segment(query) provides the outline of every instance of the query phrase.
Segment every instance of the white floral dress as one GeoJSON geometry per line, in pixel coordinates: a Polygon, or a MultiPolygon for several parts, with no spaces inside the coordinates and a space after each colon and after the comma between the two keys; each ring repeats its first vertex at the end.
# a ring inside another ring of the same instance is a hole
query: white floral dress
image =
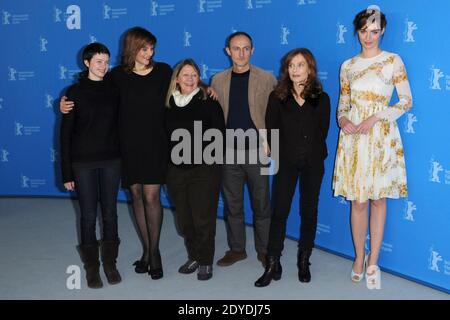
{"type": "Polygon", "coordinates": [[[340,95],[337,115],[338,119],[345,116],[356,125],[373,115],[380,119],[367,134],[357,134],[347,135],[341,130],[339,139],[333,178],[333,187],[335,196],[341,195],[348,200],[364,202],[370,199],[374,200],[382,198],[398,198],[407,196],[407,182],[403,147],[396,119],[412,107],[412,97],[405,67],[399,55],[383,51],[376,56],[371,58],[353,57],[342,64],[340,74],[340,95]],[[389,108],[389,103],[395,86],[399,98],[399,102],[389,108]]]}

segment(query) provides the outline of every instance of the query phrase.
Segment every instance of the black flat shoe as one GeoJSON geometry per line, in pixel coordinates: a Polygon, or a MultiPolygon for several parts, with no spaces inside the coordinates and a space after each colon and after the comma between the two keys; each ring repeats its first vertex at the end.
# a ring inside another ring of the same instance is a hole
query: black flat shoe
{"type": "Polygon", "coordinates": [[[161,268],[157,268],[155,269],[150,269],[148,272],[148,273],[151,277],[153,280],[157,280],[162,278],[163,276],[163,269],[161,268]]]}
{"type": "Polygon", "coordinates": [[[144,261],[145,260],[138,260],[134,262],[133,266],[135,266],[135,272],[140,274],[149,272],[149,263],[144,261]]]}

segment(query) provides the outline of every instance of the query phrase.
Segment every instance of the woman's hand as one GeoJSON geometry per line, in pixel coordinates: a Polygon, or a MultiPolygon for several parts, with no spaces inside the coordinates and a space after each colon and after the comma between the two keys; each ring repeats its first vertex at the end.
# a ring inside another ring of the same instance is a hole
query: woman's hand
{"type": "Polygon", "coordinates": [[[362,122],[357,126],[357,132],[361,134],[367,134],[370,130],[375,124],[375,123],[381,120],[374,115],[373,115],[371,116],[362,122]]]}
{"type": "Polygon", "coordinates": [[[71,182],[64,183],[64,188],[65,186],[66,190],[71,191],[73,191],[75,186],[74,181],[69,181],[71,182]]]}
{"type": "Polygon", "coordinates": [[[348,135],[358,133],[358,127],[352,123],[349,119],[344,116],[339,119],[339,124],[343,132],[348,135]]]}
{"type": "Polygon", "coordinates": [[[73,108],[74,106],[74,102],[72,101],[68,101],[66,96],[63,96],[60,101],[60,105],[59,103],[60,108],[60,112],[64,114],[66,114],[70,112],[73,108]]]}
{"type": "Polygon", "coordinates": [[[217,101],[218,99],[218,95],[216,91],[211,87],[208,87],[207,89],[207,93],[212,99],[217,101]]]}

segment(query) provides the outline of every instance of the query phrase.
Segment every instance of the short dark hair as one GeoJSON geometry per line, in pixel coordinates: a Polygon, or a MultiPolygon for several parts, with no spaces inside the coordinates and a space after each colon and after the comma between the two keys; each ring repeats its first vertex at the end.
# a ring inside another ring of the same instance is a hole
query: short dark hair
{"type": "Polygon", "coordinates": [[[251,46],[253,49],[253,42],[252,38],[248,33],[241,31],[237,31],[228,36],[226,42],[226,47],[230,48],[230,43],[232,39],[238,36],[243,36],[247,37],[250,41],[251,46]]]}
{"type": "MultiPolygon", "coordinates": [[[[99,54],[106,54],[110,57],[110,52],[108,48],[103,44],[101,43],[95,42],[88,45],[83,49],[82,54],[82,64],[84,67],[84,61],[86,60],[90,62],[94,55],[99,54]]],[[[87,78],[89,73],[88,69],[86,67],[85,70],[81,71],[78,75],[80,79],[83,78],[87,78]]]]}
{"type": "Polygon", "coordinates": [[[90,44],[85,47],[82,53],[82,57],[83,61],[86,60],[90,61],[95,54],[106,54],[110,57],[110,52],[108,48],[103,44],[101,43],[95,42],[90,44]]]}
{"type": "Polygon", "coordinates": [[[378,9],[373,7],[370,7],[366,9],[359,12],[355,17],[353,21],[354,29],[354,34],[355,34],[364,27],[367,23],[369,20],[373,19],[374,15],[379,14],[380,18],[380,25],[381,29],[385,29],[387,24],[387,21],[384,13],[379,10],[378,9]]]}

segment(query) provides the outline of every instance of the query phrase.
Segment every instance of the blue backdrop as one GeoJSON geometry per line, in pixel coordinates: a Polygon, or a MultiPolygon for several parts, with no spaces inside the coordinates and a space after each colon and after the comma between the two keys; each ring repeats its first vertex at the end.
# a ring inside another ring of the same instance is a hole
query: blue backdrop
{"type": "MultiPolygon", "coordinates": [[[[173,65],[182,58],[193,57],[200,65],[204,81],[209,82],[211,76],[231,65],[224,51],[225,38],[235,30],[245,30],[253,36],[255,48],[253,63],[278,75],[280,58],[289,50],[296,47],[308,47],[318,59],[319,76],[332,101],[332,121],[327,142],[330,154],[326,162],[326,171],[321,194],[316,245],[347,257],[354,256],[349,224],[350,205],[342,199],[332,197],[331,182],[338,131],[335,118],[339,88],[338,75],[341,62],[359,52],[359,44],[353,35],[352,20],[356,13],[372,4],[379,5],[388,18],[387,31],[382,42],[383,49],[400,54],[406,65],[410,80],[414,101],[413,109],[398,120],[404,144],[408,178],[409,198],[388,201],[388,216],[380,263],[383,268],[406,277],[450,292],[450,208],[447,198],[450,194],[449,106],[450,90],[450,43],[446,34],[450,27],[448,17],[450,2],[445,0],[376,1],[326,0],[136,0],[131,3],[125,0],[28,1],[24,0],[1,0],[0,5],[1,14],[0,37],[2,45],[0,64],[0,196],[48,196],[67,197],[60,184],[58,133],[60,116],[57,110],[58,99],[80,68],[77,58],[81,47],[96,40],[107,45],[112,52],[112,64],[118,64],[120,41],[125,30],[138,24],[150,30],[159,38],[155,59],[173,65]]],[[[287,231],[290,237],[299,238],[298,193],[293,203],[287,231]]],[[[246,207],[247,222],[251,224],[251,211],[247,196],[246,207]]],[[[168,206],[168,199],[163,191],[163,203],[168,206]]],[[[123,200],[127,197],[122,191],[119,198],[123,200]]]]}

